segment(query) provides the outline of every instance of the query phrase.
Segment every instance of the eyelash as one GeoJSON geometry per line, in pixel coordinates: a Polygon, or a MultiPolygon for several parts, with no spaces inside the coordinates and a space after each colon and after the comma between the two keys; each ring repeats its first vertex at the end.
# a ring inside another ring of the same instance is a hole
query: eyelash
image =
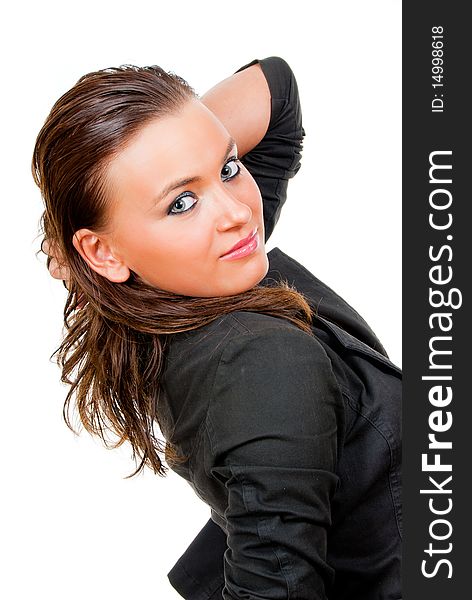
{"type": "MultiPolygon", "coordinates": [[[[185,210],[177,212],[172,212],[172,208],[176,203],[184,198],[189,197],[193,197],[193,194],[190,192],[185,192],[177,197],[171,204],[169,208],[168,215],[174,215],[185,214],[194,208],[197,203],[197,201],[194,202],[191,207],[185,210]]],[[[223,169],[230,163],[235,162],[238,168],[236,173],[233,175],[228,177],[223,181],[229,181],[234,179],[241,174],[241,164],[237,157],[233,156],[228,159],[223,168],[223,169]]]]}

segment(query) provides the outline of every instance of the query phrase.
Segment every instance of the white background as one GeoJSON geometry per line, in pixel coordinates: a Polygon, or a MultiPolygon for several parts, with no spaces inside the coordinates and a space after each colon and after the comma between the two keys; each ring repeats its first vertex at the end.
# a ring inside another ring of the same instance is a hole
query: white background
{"type": "Polygon", "coordinates": [[[170,474],[165,480],[148,473],[128,481],[123,478],[132,471],[129,448],[108,451],[84,433],[76,438],[62,422],[62,404],[66,390],[59,382],[59,368],[48,360],[60,339],[65,289],[47,275],[43,260],[35,257],[41,200],[29,171],[35,137],[54,101],[86,72],[124,63],[158,64],[185,77],[200,94],[253,58],[280,55],[290,64],[298,80],[306,133],[301,171],[290,185],[288,201],[267,249],[277,246],[298,260],[339,293],[363,315],[380,338],[394,362],[401,365],[401,129],[401,0],[283,2],[278,0],[226,2],[196,1],[161,2],[157,0],[57,2],[17,2],[2,10],[1,120],[2,263],[1,298],[2,323],[1,454],[1,563],[0,596],[6,599],[178,599],[165,576],[210,515],[185,482],[170,474]]]}

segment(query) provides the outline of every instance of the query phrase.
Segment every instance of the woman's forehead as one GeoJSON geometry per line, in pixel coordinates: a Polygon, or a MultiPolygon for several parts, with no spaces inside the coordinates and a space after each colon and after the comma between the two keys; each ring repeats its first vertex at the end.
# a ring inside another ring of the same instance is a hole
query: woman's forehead
{"type": "Polygon", "coordinates": [[[215,145],[226,146],[230,136],[225,127],[207,107],[197,99],[192,99],[184,104],[179,110],[169,115],[157,118],[142,126],[124,149],[124,156],[131,157],[136,157],[143,154],[148,154],[151,149],[156,153],[169,154],[170,152],[198,148],[201,153],[207,148],[211,148],[215,145]]]}
{"type": "Polygon", "coordinates": [[[140,129],[130,142],[115,156],[108,166],[107,173],[110,183],[115,184],[122,188],[136,188],[141,194],[145,193],[157,198],[172,187],[179,180],[203,177],[209,172],[222,167],[225,159],[234,146],[234,140],[217,117],[198,100],[193,99],[187,103],[176,113],[150,121],[140,129]]]}

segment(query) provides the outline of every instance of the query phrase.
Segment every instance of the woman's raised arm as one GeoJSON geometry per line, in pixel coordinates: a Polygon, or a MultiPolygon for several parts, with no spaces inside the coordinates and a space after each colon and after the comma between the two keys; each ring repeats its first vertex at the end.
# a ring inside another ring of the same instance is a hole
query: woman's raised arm
{"type": "Polygon", "coordinates": [[[242,71],[237,72],[217,84],[204,94],[200,99],[217,117],[223,124],[236,141],[238,148],[238,153],[240,157],[244,155],[257,145],[263,138],[268,128],[271,114],[271,97],[268,84],[260,65],[256,63],[242,71]]]}
{"type": "Polygon", "coordinates": [[[265,237],[266,243],[280,217],[282,207],[286,200],[289,180],[294,177],[300,168],[303,138],[305,134],[302,124],[302,114],[296,78],[289,64],[279,56],[271,56],[261,59],[255,59],[239,68],[234,74],[210,90],[201,100],[217,115],[237,141],[241,161],[259,186],[263,202],[265,237]]]}

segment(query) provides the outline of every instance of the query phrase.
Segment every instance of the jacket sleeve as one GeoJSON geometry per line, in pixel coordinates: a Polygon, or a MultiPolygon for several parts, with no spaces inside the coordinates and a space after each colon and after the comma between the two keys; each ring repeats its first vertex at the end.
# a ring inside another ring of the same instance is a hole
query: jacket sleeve
{"type": "Polygon", "coordinates": [[[282,207],[286,200],[288,182],[299,170],[305,132],[302,125],[302,115],[297,83],[293,72],[285,60],[274,55],[263,59],[255,59],[237,70],[239,72],[258,62],[268,83],[271,96],[271,115],[267,132],[259,144],[240,159],[258,184],[263,199],[265,230],[265,242],[269,238],[279,218],[282,207]]]}
{"type": "Polygon", "coordinates": [[[297,328],[277,327],[238,336],[229,342],[222,355],[216,376],[207,417],[205,462],[208,476],[217,479],[225,486],[228,496],[224,519],[226,524],[228,548],[224,555],[224,585],[221,596],[226,600],[240,600],[248,598],[255,600],[323,600],[335,574],[327,562],[327,533],[331,523],[330,502],[338,481],[336,471],[338,438],[342,429],[342,400],[329,360],[317,340],[297,328]]]}

